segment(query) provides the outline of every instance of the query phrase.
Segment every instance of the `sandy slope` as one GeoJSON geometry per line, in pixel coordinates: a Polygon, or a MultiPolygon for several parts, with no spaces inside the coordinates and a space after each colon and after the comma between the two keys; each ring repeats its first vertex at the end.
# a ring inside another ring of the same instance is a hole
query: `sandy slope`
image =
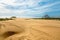
{"type": "Polygon", "coordinates": [[[15,19],[17,20],[4,21],[0,22],[0,40],[60,40],[60,21],[56,20],[40,20],[36,19],[38,20],[32,19],[15,19]],[[13,33],[10,32],[15,32],[13,33]],[[8,32],[10,33],[7,33],[8,32]]]}

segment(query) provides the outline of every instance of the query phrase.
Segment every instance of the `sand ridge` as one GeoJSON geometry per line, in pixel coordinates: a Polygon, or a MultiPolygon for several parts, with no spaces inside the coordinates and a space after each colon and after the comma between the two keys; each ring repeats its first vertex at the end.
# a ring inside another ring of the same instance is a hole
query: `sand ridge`
{"type": "Polygon", "coordinates": [[[36,20],[36,19],[15,19],[15,20],[10,20],[10,21],[2,21],[2,22],[0,22],[0,38],[1,40],[60,40],[60,31],[59,30],[60,30],[60,21],[57,20],[39,20],[39,19],[36,20]],[[11,34],[9,35],[10,32],[11,34]],[[12,33],[14,33],[12,34],[12,33]],[[7,34],[8,34],[8,35],[7,34]],[[9,35],[9,36],[8,35],[9,35]]]}

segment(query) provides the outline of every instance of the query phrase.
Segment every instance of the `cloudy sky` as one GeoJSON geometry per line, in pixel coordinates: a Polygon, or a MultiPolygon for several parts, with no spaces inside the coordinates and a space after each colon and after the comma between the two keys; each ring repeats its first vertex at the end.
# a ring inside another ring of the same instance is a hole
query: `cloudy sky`
{"type": "Polygon", "coordinates": [[[33,17],[31,18],[40,17],[44,15],[47,14],[52,17],[60,17],[60,0],[0,0],[0,17],[6,17],[15,16],[23,18],[30,18],[33,17]]]}

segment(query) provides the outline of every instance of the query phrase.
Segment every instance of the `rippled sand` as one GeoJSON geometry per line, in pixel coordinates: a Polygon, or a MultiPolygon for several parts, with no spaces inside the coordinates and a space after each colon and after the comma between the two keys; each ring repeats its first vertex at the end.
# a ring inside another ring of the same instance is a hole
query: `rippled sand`
{"type": "Polygon", "coordinates": [[[0,40],[60,40],[60,21],[58,20],[42,20],[36,19],[38,20],[34,19],[14,19],[16,20],[4,21],[0,21],[0,40]]]}

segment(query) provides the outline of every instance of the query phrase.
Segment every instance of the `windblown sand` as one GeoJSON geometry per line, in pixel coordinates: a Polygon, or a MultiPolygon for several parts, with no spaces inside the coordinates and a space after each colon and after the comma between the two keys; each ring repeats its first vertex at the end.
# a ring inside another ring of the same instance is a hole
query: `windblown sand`
{"type": "Polygon", "coordinates": [[[0,21],[0,40],[60,40],[60,21],[58,20],[46,20],[32,19],[16,19],[14,20],[4,21],[0,21]]]}

